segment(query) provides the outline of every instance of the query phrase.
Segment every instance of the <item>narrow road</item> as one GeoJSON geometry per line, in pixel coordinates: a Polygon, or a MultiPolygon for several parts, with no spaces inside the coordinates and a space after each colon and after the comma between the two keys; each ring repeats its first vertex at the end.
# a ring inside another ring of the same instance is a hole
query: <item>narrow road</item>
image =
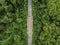
{"type": "Polygon", "coordinates": [[[27,24],[28,36],[28,45],[32,45],[32,32],[33,22],[32,11],[32,0],[28,0],[28,13],[27,24]]]}

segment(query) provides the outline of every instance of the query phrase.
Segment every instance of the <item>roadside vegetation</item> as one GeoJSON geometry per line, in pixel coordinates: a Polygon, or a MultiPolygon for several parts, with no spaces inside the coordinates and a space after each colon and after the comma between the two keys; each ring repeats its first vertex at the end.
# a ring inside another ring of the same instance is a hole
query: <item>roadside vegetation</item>
{"type": "Polygon", "coordinates": [[[60,45],[60,0],[34,0],[32,1],[33,3],[32,7],[33,5],[33,22],[34,20],[33,25],[33,45],[60,45]]]}
{"type": "Polygon", "coordinates": [[[0,0],[0,45],[27,45],[27,0],[0,0]],[[8,40],[8,38],[9,38],[9,39],[8,40]],[[5,41],[4,42],[4,40],[5,40],[5,41]]]}

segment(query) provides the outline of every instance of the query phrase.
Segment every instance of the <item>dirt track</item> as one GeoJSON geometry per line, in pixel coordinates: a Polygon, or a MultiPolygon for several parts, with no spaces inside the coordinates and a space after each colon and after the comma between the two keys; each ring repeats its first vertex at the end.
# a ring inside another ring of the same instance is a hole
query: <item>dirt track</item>
{"type": "Polygon", "coordinates": [[[28,13],[27,24],[28,36],[28,45],[32,45],[32,32],[33,22],[32,11],[32,5],[30,4],[32,4],[31,0],[28,0],[28,13]]]}

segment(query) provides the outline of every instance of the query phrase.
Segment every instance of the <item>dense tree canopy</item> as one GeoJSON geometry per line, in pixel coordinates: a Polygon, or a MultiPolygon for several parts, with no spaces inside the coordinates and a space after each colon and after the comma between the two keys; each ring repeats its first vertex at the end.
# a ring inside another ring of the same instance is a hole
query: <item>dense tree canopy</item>
{"type": "Polygon", "coordinates": [[[60,0],[33,0],[33,13],[34,23],[33,26],[34,24],[33,31],[33,45],[60,45],[60,0]]]}
{"type": "Polygon", "coordinates": [[[26,22],[27,18],[27,0],[0,0],[0,45],[27,45],[27,28],[26,24],[27,20],[26,22]],[[1,41],[2,41],[2,42],[1,43],[1,41]]]}

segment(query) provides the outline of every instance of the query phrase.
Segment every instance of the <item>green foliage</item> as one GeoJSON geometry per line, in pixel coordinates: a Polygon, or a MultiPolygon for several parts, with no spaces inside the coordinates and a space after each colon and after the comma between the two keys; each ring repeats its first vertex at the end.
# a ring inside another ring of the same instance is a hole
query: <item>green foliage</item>
{"type": "Polygon", "coordinates": [[[34,0],[32,1],[33,3],[32,7],[33,5],[33,18],[34,19],[33,22],[34,20],[33,24],[34,22],[33,27],[33,45],[60,45],[59,41],[60,43],[60,0],[34,0]]]}
{"type": "Polygon", "coordinates": [[[26,26],[26,22],[27,22],[27,0],[0,0],[0,45],[27,45],[27,26],[26,26]],[[1,42],[1,41],[4,41],[4,42],[1,42]],[[4,41],[5,39],[6,41],[4,41]],[[7,39],[7,40],[6,39],[7,39]]]}

